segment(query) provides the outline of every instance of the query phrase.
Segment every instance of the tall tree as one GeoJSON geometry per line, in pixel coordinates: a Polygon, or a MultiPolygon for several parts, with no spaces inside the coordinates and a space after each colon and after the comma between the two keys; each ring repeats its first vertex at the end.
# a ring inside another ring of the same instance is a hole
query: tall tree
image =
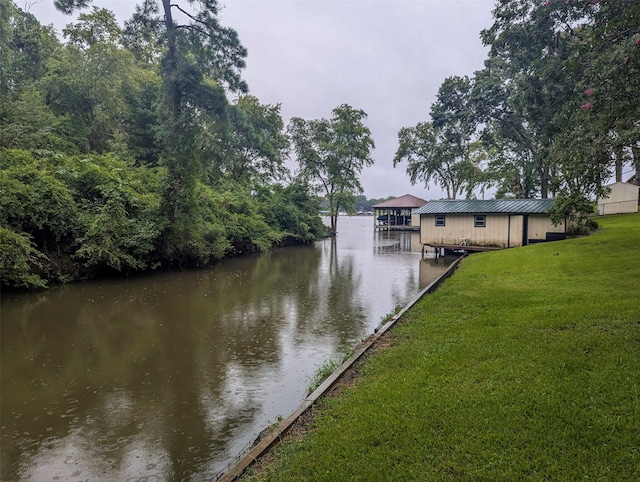
{"type": "MultiPolygon", "coordinates": [[[[561,1],[501,0],[496,3],[493,26],[482,32],[483,41],[491,47],[490,56],[482,75],[485,81],[490,78],[503,87],[501,96],[487,96],[490,114],[487,124],[502,151],[511,150],[522,159],[529,158],[538,174],[539,193],[544,197],[552,191],[563,216],[575,213],[583,220],[589,205],[588,198],[603,193],[603,184],[614,172],[619,176],[626,154],[636,147],[640,138],[640,108],[635,100],[640,94],[639,74],[640,70],[640,5],[636,0],[561,1]]],[[[503,164],[504,169],[509,172],[509,164],[503,164]]],[[[533,170],[519,171],[524,174],[533,170]]]]}
{"type": "Polygon", "coordinates": [[[533,0],[521,0],[515,1],[499,0],[494,11],[494,24],[480,34],[483,42],[491,47],[482,78],[485,83],[495,82],[490,88],[504,90],[499,96],[485,96],[485,107],[490,117],[487,127],[498,134],[492,138],[505,140],[520,159],[528,159],[530,164],[521,169],[520,174],[534,172],[537,178],[533,183],[527,178],[520,186],[535,186],[537,194],[544,198],[549,196],[551,172],[549,153],[558,129],[555,119],[558,113],[571,94],[574,80],[564,64],[571,53],[571,47],[559,40],[562,33],[559,24],[533,0]]]}
{"type": "Polygon", "coordinates": [[[489,155],[487,174],[494,179],[497,188],[496,197],[530,198],[540,194],[546,168],[536,146],[526,114],[522,108],[524,104],[517,94],[518,90],[516,83],[506,80],[506,70],[501,66],[502,60],[493,58],[486,61],[484,69],[475,73],[473,97],[477,116],[482,125],[481,140],[489,155]]]}
{"type": "Polygon", "coordinates": [[[433,181],[445,190],[449,199],[455,199],[465,191],[469,197],[479,179],[480,170],[478,153],[477,132],[478,122],[472,101],[472,81],[466,77],[450,77],[445,80],[439,89],[436,102],[431,107],[431,122],[422,122],[411,128],[403,128],[398,132],[399,145],[394,158],[394,167],[405,160],[408,164],[407,172],[413,185],[420,181],[427,185],[433,181]]]}
{"type": "Polygon", "coordinates": [[[296,118],[291,119],[288,130],[299,166],[299,175],[317,192],[324,195],[329,205],[330,227],[333,233],[337,233],[337,220],[339,211],[354,212],[355,196],[363,191],[359,176],[363,168],[374,163],[371,154],[374,144],[370,130],[363,122],[367,115],[363,110],[355,109],[344,103],[333,110],[331,119],[307,120],[296,118]]]}
{"type": "MultiPolygon", "coordinates": [[[[572,152],[589,169],[599,169],[604,182],[610,171],[614,172],[617,180],[622,180],[622,172],[627,158],[631,157],[632,148],[640,146],[640,107],[636,100],[640,94],[640,5],[637,1],[623,0],[619,1],[603,1],[572,5],[549,14],[557,16],[562,14],[572,19],[577,26],[568,31],[565,41],[574,47],[574,55],[566,65],[575,74],[574,102],[565,111],[565,118],[574,118],[577,122],[565,122],[565,139],[573,136],[575,140],[572,152]],[[592,150],[600,152],[600,156],[593,158],[592,150]],[[580,136],[582,130],[586,136],[580,136]]],[[[561,160],[564,146],[557,142],[556,159],[561,160]]]]}
{"type": "Polygon", "coordinates": [[[42,95],[36,87],[37,82],[47,70],[47,64],[52,54],[61,46],[52,28],[42,26],[32,14],[22,11],[11,0],[0,0],[0,147],[20,147],[24,145],[47,149],[55,149],[66,143],[62,138],[64,120],[60,120],[50,112],[42,95]]]}
{"type": "Polygon", "coordinates": [[[11,94],[16,95],[40,78],[46,70],[46,65],[50,56],[60,45],[52,26],[42,26],[32,14],[20,10],[11,0],[0,0],[0,60],[0,96],[11,94]]]}
{"type": "MultiPolygon", "coordinates": [[[[219,6],[218,0],[208,0],[177,2],[161,0],[162,16],[158,3],[153,0],[144,0],[128,24],[130,30],[147,31],[149,38],[158,38],[162,43],[161,73],[164,93],[161,105],[161,121],[158,132],[162,147],[162,163],[166,166],[167,176],[162,205],[162,209],[168,221],[165,239],[167,255],[179,260],[183,253],[189,250],[191,236],[194,231],[197,181],[202,171],[201,148],[201,135],[203,122],[198,121],[204,117],[221,120],[227,105],[226,90],[234,92],[247,92],[247,86],[240,76],[240,71],[245,65],[246,49],[240,44],[236,31],[223,26],[218,22],[219,6]],[[179,18],[186,21],[178,22],[174,12],[179,12],[179,18]]],[[[75,9],[88,6],[92,0],[55,0],[56,8],[69,13],[75,9]]]]}
{"type": "Polygon", "coordinates": [[[91,13],[80,13],[76,22],[68,25],[63,30],[64,36],[69,39],[69,43],[78,47],[85,49],[98,44],[110,44],[118,46],[122,46],[122,32],[117,22],[114,13],[104,8],[99,8],[94,6],[91,13]]]}
{"type": "Polygon", "coordinates": [[[131,54],[113,43],[98,43],[89,45],[83,41],[77,45],[69,44],[59,49],[49,61],[47,72],[38,83],[39,88],[46,98],[48,106],[56,115],[67,117],[72,124],[81,152],[105,153],[114,149],[114,140],[124,134],[125,128],[122,121],[127,116],[130,107],[128,99],[135,97],[140,88],[138,69],[131,54]]]}

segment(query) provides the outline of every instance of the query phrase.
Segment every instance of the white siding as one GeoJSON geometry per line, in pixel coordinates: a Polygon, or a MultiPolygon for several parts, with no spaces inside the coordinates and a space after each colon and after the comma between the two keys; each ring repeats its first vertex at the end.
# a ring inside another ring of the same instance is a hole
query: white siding
{"type": "Polygon", "coordinates": [[[598,198],[597,203],[597,214],[604,215],[610,214],[633,213],[638,212],[638,199],[640,187],[632,184],[618,182],[607,186],[612,190],[607,197],[598,198]]]}
{"type": "Polygon", "coordinates": [[[550,219],[546,216],[542,215],[529,215],[529,226],[528,239],[533,240],[546,240],[546,232],[559,233],[565,233],[565,224],[561,222],[558,226],[554,226],[550,219]]]}
{"type": "MultiPolygon", "coordinates": [[[[522,245],[523,233],[523,223],[524,217],[520,215],[486,214],[486,228],[474,227],[474,215],[468,214],[448,214],[445,218],[445,227],[435,226],[435,215],[421,215],[421,243],[428,245],[462,245],[463,241],[470,246],[505,247],[514,247],[522,245]]],[[[546,232],[565,233],[564,224],[555,227],[546,215],[528,215],[528,239],[546,239],[546,232]]]]}

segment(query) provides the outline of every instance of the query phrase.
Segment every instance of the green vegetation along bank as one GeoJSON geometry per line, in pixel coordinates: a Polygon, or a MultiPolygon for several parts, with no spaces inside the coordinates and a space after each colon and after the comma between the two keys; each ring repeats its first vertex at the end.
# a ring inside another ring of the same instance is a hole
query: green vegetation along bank
{"type": "Polygon", "coordinates": [[[637,257],[640,244],[640,214],[599,219],[601,230],[588,237],[469,256],[439,290],[414,306],[390,334],[390,347],[365,360],[358,383],[321,403],[305,436],[280,444],[271,455],[273,462],[246,476],[252,480],[296,481],[375,480],[558,480],[640,480],[640,264],[637,257]]]}
{"type": "Polygon", "coordinates": [[[264,251],[276,246],[310,242],[326,234],[320,215],[318,194],[326,195],[334,232],[337,212],[355,212],[355,195],[363,193],[359,177],[362,168],[372,163],[373,138],[364,123],[366,112],[344,104],[334,109],[331,120],[296,120],[286,132],[279,105],[266,105],[250,94],[241,74],[247,53],[234,30],[220,24],[218,0],[195,2],[143,2],[123,27],[119,25],[113,12],[98,6],[80,13],[91,1],[60,0],[55,2],[58,10],[79,15],[59,33],[10,0],[0,0],[0,259],[0,288],[31,289],[101,276],[122,275],[160,268],[189,268],[209,265],[224,257],[264,251]],[[294,146],[302,173],[294,174],[286,164],[294,146]],[[291,139],[293,125],[300,127],[291,139]]]}

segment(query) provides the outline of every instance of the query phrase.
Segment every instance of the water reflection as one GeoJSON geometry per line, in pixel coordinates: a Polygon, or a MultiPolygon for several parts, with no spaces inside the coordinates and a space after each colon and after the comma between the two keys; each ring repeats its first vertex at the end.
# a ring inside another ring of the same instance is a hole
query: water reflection
{"type": "Polygon", "coordinates": [[[210,479],[225,468],[226,462],[270,422],[291,412],[303,398],[308,379],[326,357],[356,343],[375,329],[382,317],[397,306],[402,306],[447,266],[422,258],[415,250],[411,233],[372,233],[370,218],[344,218],[337,239],[327,239],[312,246],[282,249],[262,256],[227,260],[208,270],[153,275],[124,280],[83,283],[33,295],[3,296],[1,352],[2,380],[1,418],[2,438],[2,480],[75,480],[210,479]]]}

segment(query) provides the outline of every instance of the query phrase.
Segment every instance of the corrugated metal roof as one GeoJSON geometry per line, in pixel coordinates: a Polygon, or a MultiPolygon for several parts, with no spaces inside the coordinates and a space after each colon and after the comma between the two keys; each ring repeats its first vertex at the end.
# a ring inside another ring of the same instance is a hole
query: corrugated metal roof
{"type": "Polygon", "coordinates": [[[428,202],[409,194],[407,194],[400,197],[388,200],[378,204],[371,206],[375,209],[392,208],[418,208],[425,205],[428,202]]]}
{"type": "Polygon", "coordinates": [[[431,201],[414,212],[417,214],[479,214],[492,213],[515,214],[542,214],[547,213],[553,202],[553,199],[502,199],[498,200],[445,200],[431,201]]]}

